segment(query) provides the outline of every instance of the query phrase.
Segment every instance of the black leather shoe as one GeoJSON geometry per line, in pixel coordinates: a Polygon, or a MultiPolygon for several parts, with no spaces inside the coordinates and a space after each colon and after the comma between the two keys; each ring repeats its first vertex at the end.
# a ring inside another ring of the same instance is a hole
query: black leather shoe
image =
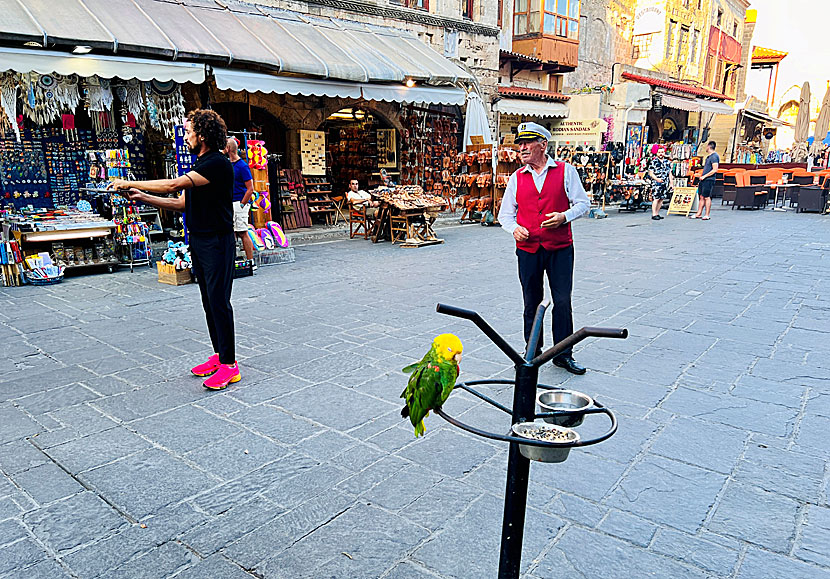
{"type": "Polygon", "coordinates": [[[578,364],[570,355],[566,357],[560,357],[553,359],[553,365],[563,368],[572,373],[578,375],[582,375],[586,373],[586,368],[578,364]]]}

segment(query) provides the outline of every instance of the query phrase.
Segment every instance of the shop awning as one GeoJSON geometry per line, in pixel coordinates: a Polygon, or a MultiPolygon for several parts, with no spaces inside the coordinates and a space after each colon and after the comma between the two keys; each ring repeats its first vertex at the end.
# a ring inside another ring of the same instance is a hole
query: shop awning
{"type": "Polygon", "coordinates": [[[694,112],[699,112],[701,108],[697,100],[683,98],[661,93],[661,98],[662,106],[685,111],[694,112]]]}
{"type": "Polygon", "coordinates": [[[763,121],[766,125],[775,127],[787,125],[788,126],[792,126],[787,123],[779,119],[770,116],[770,115],[748,109],[743,109],[741,112],[743,116],[753,118],[753,119],[763,121]]]}
{"type": "Polygon", "coordinates": [[[494,110],[504,114],[513,114],[545,118],[563,118],[569,116],[569,110],[566,104],[558,102],[539,101],[516,99],[501,99],[493,105],[494,110]]]}
{"type": "Polygon", "coordinates": [[[116,56],[88,55],[75,55],[51,51],[35,51],[24,49],[6,48],[0,47],[0,72],[9,70],[21,73],[35,72],[41,74],[78,75],[82,77],[89,77],[95,75],[105,78],[118,77],[124,79],[135,78],[144,81],[151,80],[200,83],[205,81],[205,68],[203,64],[182,62],[171,62],[116,56]]]}
{"type": "Polygon", "coordinates": [[[214,68],[213,73],[217,89],[225,90],[298,95],[311,96],[322,96],[334,98],[347,98],[358,99],[362,97],[360,87],[357,83],[340,82],[299,77],[279,76],[271,74],[224,68],[214,68]]]}
{"type": "Polygon", "coordinates": [[[226,67],[240,64],[281,73],[363,83],[374,82],[385,83],[402,82],[409,78],[429,85],[473,80],[472,75],[404,30],[330,18],[318,17],[230,0],[49,0],[14,0],[9,7],[4,4],[0,27],[0,41],[39,42],[46,47],[70,48],[76,45],[86,45],[109,54],[142,54],[169,60],[187,59],[226,67]]]}
{"type": "Polygon", "coordinates": [[[466,94],[463,89],[438,87],[418,86],[411,88],[404,86],[369,84],[361,84],[364,100],[412,103],[425,103],[447,105],[464,105],[466,100],[466,94]]]}
{"type": "Polygon", "coordinates": [[[679,82],[660,79],[637,74],[629,72],[623,72],[621,76],[623,79],[632,81],[643,84],[647,84],[653,87],[659,87],[668,89],[685,94],[696,96],[708,97],[720,100],[728,100],[728,96],[710,89],[679,82]]]}
{"type": "Polygon", "coordinates": [[[702,99],[696,99],[700,107],[700,111],[724,115],[734,115],[735,111],[733,107],[721,102],[702,99]]]}
{"type": "Polygon", "coordinates": [[[224,68],[214,68],[213,73],[217,88],[225,90],[315,96],[372,100],[377,101],[455,105],[463,105],[465,101],[465,90],[453,87],[441,87],[417,86],[410,88],[403,85],[386,85],[327,80],[287,76],[224,68]]]}

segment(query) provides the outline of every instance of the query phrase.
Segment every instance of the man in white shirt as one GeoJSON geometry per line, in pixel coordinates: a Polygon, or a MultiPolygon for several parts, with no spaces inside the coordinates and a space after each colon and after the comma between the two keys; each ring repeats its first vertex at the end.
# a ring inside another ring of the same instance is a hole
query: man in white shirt
{"type": "MultiPolygon", "coordinates": [[[[553,339],[556,344],[573,333],[571,297],[573,284],[574,253],[570,223],[588,212],[590,203],[577,172],[573,166],[563,162],[555,162],[547,154],[548,141],[552,134],[538,123],[527,122],[519,126],[516,142],[520,148],[520,158],[525,165],[509,177],[498,218],[502,228],[512,234],[517,246],[518,267],[524,302],[524,340],[529,339],[536,310],[544,295],[544,276],[547,275],[553,303],[553,339]]],[[[587,371],[574,360],[570,348],[553,360],[554,364],[574,374],[583,374],[587,371]]],[[[542,338],[537,348],[542,349],[542,338]]]]}
{"type": "Polygon", "coordinates": [[[349,189],[346,194],[348,201],[353,207],[366,206],[366,216],[373,219],[376,215],[379,202],[373,201],[371,195],[365,191],[359,189],[359,183],[357,179],[352,179],[349,184],[349,189]]]}

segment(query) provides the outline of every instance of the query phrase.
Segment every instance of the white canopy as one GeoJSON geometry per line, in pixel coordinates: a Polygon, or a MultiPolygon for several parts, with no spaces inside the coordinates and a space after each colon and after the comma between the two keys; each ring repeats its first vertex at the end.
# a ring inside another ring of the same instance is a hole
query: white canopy
{"type": "Polygon", "coordinates": [[[463,105],[465,100],[465,90],[453,87],[442,87],[416,86],[411,88],[401,85],[360,84],[364,100],[410,103],[424,103],[448,105],[463,105]]]}
{"type": "Polygon", "coordinates": [[[735,111],[733,107],[722,102],[700,99],[696,99],[701,111],[725,115],[734,115],[735,111]]]}
{"type": "Polygon", "coordinates": [[[506,114],[513,114],[545,118],[549,118],[558,117],[563,118],[569,116],[569,109],[564,103],[556,102],[533,100],[511,99],[501,99],[494,106],[494,110],[506,114]]]}
{"type": "Polygon", "coordinates": [[[691,112],[698,112],[701,110],[701,106],[696,99],[689,99],[661,93],[661,98],[662,106],[691,112]]]}
{"type": "Polygon", "coordinates": [[[467,96],[467,106],[464,131],[464,146],[472,144],[471,136],[475,135],[479,135],[483,137],[483,144],[488,144],[492,143],[492,133],[488,117],[482,101],[479,95],[474,92],[470,92],[467,96]]]}
{"type": "Polygon", "coordinates": [[[213,73],[217,88],[225,90],[300,95],[309,96],[324,96],[334,98],[361,98],[360,86],[356,83],[322,80],[300,77],[281,76],[270,74],[223,68],[214,68],[213,73]]]}
{"type": "Polygon", "coordinates": [[[104,78],[118,77],[124,79],[171,81],[179,83],[190,82],[199,84],[205,81],[205,69],[203,64],[143,59],[117,56],[93,55],[76,55],[44,50],[6,48],[0,47],[0,71],[10,70],[21,73],[57,74],[66,75],[76,74],[82,77],[98,76],[104,78]]]}
{"type": "Polygon", "coordinates": [[[217,87],[221,90],[240,91],[359,99],[394,102],[460,105],[464,103],[465,94],[464,90],[453,87],[416,86],[411,88],[401,85],[358,83],[329,79],[325,80],[222,68],[214,68],[213,73],[217,87]]]}

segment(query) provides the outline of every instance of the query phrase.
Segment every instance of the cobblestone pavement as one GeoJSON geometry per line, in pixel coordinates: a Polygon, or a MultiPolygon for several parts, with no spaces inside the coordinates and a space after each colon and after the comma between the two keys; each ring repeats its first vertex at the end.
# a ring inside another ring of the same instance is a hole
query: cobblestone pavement
{"type": "MultiPolygon", "coordinates": [[[[196,286],[162,287],[149,270],[68,279],[58,287],[0,290],[0,578],[216,578],[482,578],[496,575],[506,458],[505,445],[473,437],[431,415],[423,440],[400,418],[401,367],[424,354],[435,334],[453,330],[465,343],[462,377],[511,376],[507,359],[470,323],[435,314],[436,301],[475,309],[520,347],[520,292],[510,238],[500,230],[466,226],[439,229],[447,244],[414,250],[355,240],[298,247],[295,264],[268,267],[234,285],[234,298],[243,381],[220,393],[206,392],[187,369],[210,353],[196,286]]],[[[565,464],[533,464],[523,564],[526,577],[667,577],[830,578],[830,508],[828,501],[830,441],[830,222],[827,217],[717,209],[709,222],[626,214],[576,223],[575,324],[628,327],[630,339],[583,341],[575,355],[590,371],[576,377],[550,365],[541,371],[542,381],[586,391],[620,413],[619,433],[606,443],[573,451],[565,464]]],[[[459,391],[447,402],[447,411],[483,428],[507,431],[508,417],[459,391]]],[[[598,418],[580,427],[584,435],[605,428],[598,418]]],[[[499,400],[511,400],[507,390],[489,390],[499,400]]]]}

